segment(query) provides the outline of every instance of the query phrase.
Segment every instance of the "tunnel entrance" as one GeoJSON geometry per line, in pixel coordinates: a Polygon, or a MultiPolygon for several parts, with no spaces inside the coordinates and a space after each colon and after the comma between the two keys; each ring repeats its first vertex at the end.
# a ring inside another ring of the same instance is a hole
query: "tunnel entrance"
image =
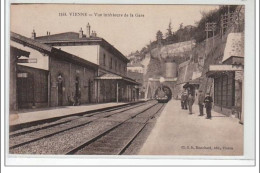
{"type": "Polygon", "coordinates": [[[160,91],[163,91],[167,96],[169,101],[170,100],[172,99],[172,93],[171,89],[167,86],[166,85],[162,85],[158,87],[155,92],[154,97],[156,97],[160,91]]]}

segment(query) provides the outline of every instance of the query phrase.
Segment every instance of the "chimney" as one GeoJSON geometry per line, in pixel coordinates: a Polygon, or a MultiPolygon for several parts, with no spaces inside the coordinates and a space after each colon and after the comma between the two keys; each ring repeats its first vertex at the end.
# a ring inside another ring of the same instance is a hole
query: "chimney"
{"type": "Polygon", "coordinates": [[[97,35],[95,31],[92,31],[91,36],[92,37],[97,37],[97,35]]]}
{"type": "Polygon", "coordinates": [[[94,33],[94,37],[97,37],[97,34],[95,30],[94,33]]]}
{"type": "Polygon", "coordinates": [[[83,38],[83,31],[81,27],[79,33],[79,38],[83,38]]]}
{"type": "Polygon", "coordinates": [[[87,27],[86,37],[90,37],[91,31],[90,32],[91,28],[91,27],[89,23],[88,22],[86,29],[87,27]]]}
{"type": "Polygon", "coordinates": [[[51,32],[47,31],[47,36],[51,34],[49,33],[51,32]]]}
{"type": "Polygon", "coordinates": [[[34,39],[36,38],[36,33],[34,29],[33,30],[31,38],[34,39]]]}

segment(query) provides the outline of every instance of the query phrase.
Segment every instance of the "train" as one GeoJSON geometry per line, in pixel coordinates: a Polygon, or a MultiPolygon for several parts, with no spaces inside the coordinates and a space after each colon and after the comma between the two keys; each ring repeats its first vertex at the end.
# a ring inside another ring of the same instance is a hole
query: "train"
{"type": "Polygon", "coordinates": [[[166,103],[172,98],[172,94],[170,88],[166,86],[161,86],[159,87],[158,87],[155,93],[155,98],[158,102],[159,103],[166,103]]]}

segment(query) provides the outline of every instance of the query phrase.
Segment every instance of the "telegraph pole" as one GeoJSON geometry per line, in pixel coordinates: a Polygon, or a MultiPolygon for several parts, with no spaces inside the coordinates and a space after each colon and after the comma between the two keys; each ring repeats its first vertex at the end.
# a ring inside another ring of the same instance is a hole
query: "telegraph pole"
{"type": "Polygon", "coordinates": [[[206,41],[208,44],[209,32],[212,32],[213,40],[213,47],[214,45],[214,38],[217,25],[215,22],[209,23],[211,22],[207,22],[205,25],[206,37],[206,41]]]}

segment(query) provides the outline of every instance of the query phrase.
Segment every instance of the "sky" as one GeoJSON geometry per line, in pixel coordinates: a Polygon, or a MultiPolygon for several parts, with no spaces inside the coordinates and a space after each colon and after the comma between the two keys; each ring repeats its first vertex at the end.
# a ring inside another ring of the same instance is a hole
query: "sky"
{"type": "Polygon", "coordinates": [[[218,6],[208,5],[86,5],[36,4],[25,4],[23,5],[11,5],[10,16],[10,30],[27,37],[31,37],[31,33],[34,28],[37,36],[45,36],[48,30],[52,34],[54,34],[65,32],[79,32],[80,28],[86,33],[86,26],[89,22],[92,30],[96,31],[98,37],[102,37],[115,47],[125,55],[138,50],[155,40],[156,31],[161,30],[165,35],[169,23],[171,20],[173,31],[176,31],[183,22],[183,26],[190,25],[196,25],[194,24],[202,18],[201,12],[206,12],[218,8],[218,6]],[[104,16],[104,14],[113,14],[122,15],[116,17],[104,16]],[[81,15],[74,16],[75,13],[80,13],[81,15]],[[61,13],[66,15],[60,15],[61,13]]]}

